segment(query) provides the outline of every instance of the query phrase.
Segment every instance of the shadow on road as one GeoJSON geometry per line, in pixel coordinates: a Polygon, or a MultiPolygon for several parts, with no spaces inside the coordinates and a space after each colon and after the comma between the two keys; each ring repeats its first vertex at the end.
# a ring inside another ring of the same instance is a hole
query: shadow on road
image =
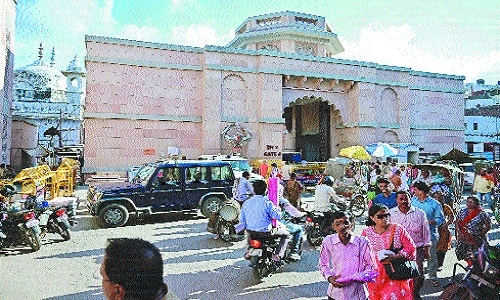
{"type": "Polygon", "coordinates": [[[82,292],[71,294],[60,296],[45,298],[42,299],[44,300],[72,300],[77,299],[96,300],[100,300],[104,299],[101,288],[99,286],[99,288],[83,292],[82,292]]]}

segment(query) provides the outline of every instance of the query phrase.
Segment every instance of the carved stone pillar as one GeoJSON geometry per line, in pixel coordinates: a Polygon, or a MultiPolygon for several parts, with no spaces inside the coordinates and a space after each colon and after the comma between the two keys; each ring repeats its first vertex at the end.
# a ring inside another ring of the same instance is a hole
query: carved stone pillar
{"type": "Polygon", "coordinates": [[[296,150],[302,152],[303,148],[302,129],[302,111],[301,106],[294,106],[293,110],[294,110],[295,119],[296,123],[295,134],[296,146],[296,150]]]}
{"type": "Polygon", "coordinates": [[[326,161],[329,159],[330,151],[330,110],[328,102],[322,101],[321,103],[320,101],[319,114],[319,161],[326,161]]]}

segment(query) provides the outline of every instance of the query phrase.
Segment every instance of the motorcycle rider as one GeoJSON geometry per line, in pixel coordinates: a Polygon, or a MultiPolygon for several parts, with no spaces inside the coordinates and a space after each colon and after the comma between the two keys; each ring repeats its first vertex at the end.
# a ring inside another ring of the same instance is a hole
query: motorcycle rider
{"type": "Polygon", "coordinates": [[[267,186],[266,182],[262,180],[256,180],[253,184],[255,195],[243,203],[240,214],[239,223],[235,226],[236,232],[240,232],[246,229],[248,233],[248,240],[252,237],[264,237],[275,236],[280,237],[279,244],[272,259],[277,262],[280,262],[285,253],[287,244],[290,242],[290,235],[287,229],[283,224],[278,223],[276,224],[281,226],[272,227],[272,219],[279,220],[281,219],[281,214],[278,207],[275,206],[266,195],[267,186]]]}
{"type": "MultiPolygon", "coordinates": [[[[299,253],[301,240],[303,235],[303,227],[300,225],[291,222],[285,218],[282,218],[280,222],[285,225],[290,234],[292,235],[290,260],[297,261],[301,259],[301,257],[299,253]]],[[[303,217],[308,214],[300,211],[291,204],[287,199],[283,197],[283,191],[284,187],[281,185],[279,185],[279,204],[282,209],[282,217],[287,214],[295,218],[299,218],[303,217]]]]}
{"type": "Polygon", "coordinates": [[[324,215],[324,220],[322,228],[326,230],[330,230],[332,222],[332,219],[331,219],[333,211],[337,211],[341,209],[346,209],[346,205],[345,201],[338,196],[333,188],[334,180],[333,176],[325,176],[319,183],[316,187],[315,192],[314,203],[314,211],[318,212],[322,212],[324,215]]]}

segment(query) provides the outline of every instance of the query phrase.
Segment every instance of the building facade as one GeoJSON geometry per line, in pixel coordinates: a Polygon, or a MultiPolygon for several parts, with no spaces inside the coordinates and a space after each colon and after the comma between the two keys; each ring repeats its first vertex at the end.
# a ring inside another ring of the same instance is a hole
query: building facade
{"type": "Polygon", "coordinates": [[[346,60],[333,58],[344,49],[323,17],[293,12],[282,12],[249,18],[237,29],[235,38],[227,47],[207,46],[201,48],[127,40],[96,36],[86,36],[87,55],[86,59],[87,93],[84,117],[85,129],[85,173],[113,171],[123,171],[132,166],[156,159],[167,151],[168,146],[181,148],[181,154],[191,159],[203,154],[228,154],[234,151],[232,140],[242,138],[237,133],[231,138],[226,136],[227,129],[240,127],[251,133],[251,137],[237,151],[251,159],[279,159],[282,151],[300,151],[304,159],[311,161],[324,161],[337,155],[341,148],[378,142],[417,144],[420,151],[446,153],[454,147],[464,147],[464,77],[416,71],[408,68],[380,65],[375,63],[346,60]]]}
{"type": "Polygon", "coordinates": [[[483,156],[490,160],[495,159],[500,159],[500,80],[496,85],[486,84],[483,79],[479,79],[474,83],[470,83],[466,84],[467,92],[466,91],[465,122],[465,134],[466,152],[471,154],[483,156]]]}
{"type": "Polygon", "coordinates": [[[13,78],[14,56],[14,35],[16,12],[16,7],[17,1],[13,0],[0,0],[0,7],[2,8],[0,12],[0,96],[1,102],[2,100],[0,111],[0,163],[10,165],[11,131],[11,126],[12,122],[11,113],[11,108],[13,93],[13,78]]]}
{"type": "MultiPolygon", "coordinates": [[[[19,167],[36,163],[36,158],[32,155],[39,155],[40,151],[34,149],[44,149],[52,153],[56,148],[81,144],[84,99],[85,95],[85,74],[82,67],[78,65],[76,57],[70,62],[65,70],[61,71],[54,67],[56,49],[52,48],[51,58],[47,62],[44,57],[42,44],[40,44],[38,59],[31,64],[14,71],[14,95],[12,105],[12,112],[15,122],[23,122],[31,124],[37,127],[37,134],[33,139],[37,141],[34,148],[30,148],[34,145],[18,143],[16,148],[12,148],[12,164],[19,167]]],[[[27,126],[15,126],[18,131],[27,126]]]]}

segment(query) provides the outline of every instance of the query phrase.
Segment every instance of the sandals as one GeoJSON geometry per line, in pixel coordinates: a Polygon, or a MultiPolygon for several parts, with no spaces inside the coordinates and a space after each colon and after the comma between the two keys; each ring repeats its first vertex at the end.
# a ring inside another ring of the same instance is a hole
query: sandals
{"type": "Polygon", "coordinates": [[[434,287],[439,287],[440,285],[438,281],[436,280],[431,280],[431,285],[434,287]]]}

